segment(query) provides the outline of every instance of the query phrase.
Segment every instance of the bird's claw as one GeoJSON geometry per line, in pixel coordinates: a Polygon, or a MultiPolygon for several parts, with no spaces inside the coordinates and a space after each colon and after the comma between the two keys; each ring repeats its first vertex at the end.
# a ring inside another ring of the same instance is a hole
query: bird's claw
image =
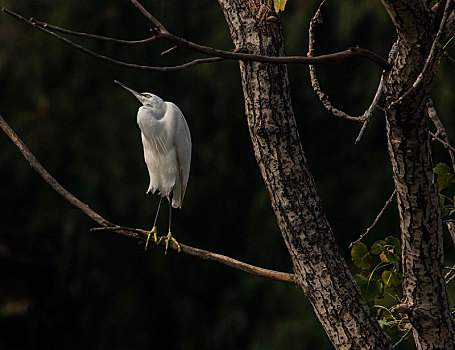
{"type": "Polygon", "coordinates": [[[156,242],[158,242],[157,233],[157,229],[155,225],[152,229],[152,230],[149,231],[141,229],[137,229],[137,230],[146,234],[147,236],[147,238],[145,246],[145,251],[147,251],[150,238],[153,233],[154,242],[155,244],[159,244],[156,242]]]}
{"type": "Polygon", "coordinates": [[[169,246],[169,242],[172,241],[177,247],[177,251],[180,252],[181,252],[181,248],[179,243],[177,241],[172,235],[170,231],[169,231],[167,236],[161,236],[157,242],[155,243],[159,246],[164,239],[166,241],[165,250],[165,255],[167,255],[168,248],[169,246]]]}

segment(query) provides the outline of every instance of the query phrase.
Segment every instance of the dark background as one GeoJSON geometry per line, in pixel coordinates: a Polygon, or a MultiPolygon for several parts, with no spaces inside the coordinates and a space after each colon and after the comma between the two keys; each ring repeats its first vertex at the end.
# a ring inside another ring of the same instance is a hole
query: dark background
{"type": "MultiPolygon", "coordinates": [[[[231,268],[172,252],[165,256],[163,250],[155,247],[147,252],[133,240],[110,233],[88,232],[95,224],[52,190],[30,167],[6,136],[0,136],[0,349],[48,348],[71,349],[143,349],[147,348],[192,349],[332,349],[331,345],[303,293],[293,285],[249,275],[231,268]]],[[[191,173],[183,209],[175,212],[173,234],[180,242],[220,253],[264,267],[291,272],[291,262],[277,226],[254,157],[245,120],[238,66],[233,60],[170,73],[143,72],[117,67],[86,56],[2,13],[0,17],[0,111],[49,172],[66,188],[109,220],[121,225],[150,228],[159,197],[144,194],[149,185],[136,118],[138,101],[112,82],[116,79],[140,91],[148,91],[177,104],[184,113],[192,132],[193,150],[191,173]]],[[[293,104],[307,158],[342,253],[350,260],[348,245],[369,226],[394,188],[385,142],[383,114],[378,110],[359,145],[353,145],[361,126],[327,115],[311,88],[306,65],[289,66],[293,104]]],[[[149,36],[150,22],[128,1],[40,1],[8,0],[0,4],[24,15],[71,29],[127,39],[141,39],[149,36]]],[[[331,1],[324,11],[324,24],[318,31],[318,53],[330,53],[358,44],[386,57],[396,35],[383,6],[377,1],[331,1]]],[[[218,3],[211,1],[147,1],[142,2],[172,32],[198,43],[228,50],[233,49],[228,30],[218,3]]],[[[354,115],[362,114],[372,99],[381,73],[378,66],[358,58],[319,66],[320,82],[336,106],[354,115]]],[[[200,56],[180,49],[161,58],[159,53],[173,45],[163,41],[143,46],[126,46],[75,38],[73,39],[95,51],[123,61],[154,65],[176,65],[200,56]]],[[[288,55],[306,55],[308,24],[318,2],[290,0],[281,16],[288,55]]],[[[443,57],[433,90],[433,99],[450,135],[454,140],[455,66],[443,57]]],[[[364,243],[400,233],[394,203],[364,243]]],[[[446,264],[453,263],[453,244],[446,233],[446,264]]],[[[435,145],[435,163],[448,160],[441,146],[435,145]]],[[[162,213],[158,228],[165,234],[167,216],[162,213]]],[[[455,55],[453,43],[447,49],[455,55]]]]}

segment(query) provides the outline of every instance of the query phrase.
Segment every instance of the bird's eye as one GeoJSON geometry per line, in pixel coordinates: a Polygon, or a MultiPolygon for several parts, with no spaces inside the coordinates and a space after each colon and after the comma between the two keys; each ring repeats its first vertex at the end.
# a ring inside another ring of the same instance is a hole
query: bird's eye
{"type": "Polygon", "coordinates": [[[151,94],[145,93],[144,96],[148,98],[152,97],[151,96],[151,94]]]}

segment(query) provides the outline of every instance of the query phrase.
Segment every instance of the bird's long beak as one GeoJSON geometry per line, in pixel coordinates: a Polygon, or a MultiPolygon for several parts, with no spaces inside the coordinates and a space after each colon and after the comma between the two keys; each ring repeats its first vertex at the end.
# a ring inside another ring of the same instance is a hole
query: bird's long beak
{"type": "Polygon", "coordinates": [[[124,84],[116,80],[113,81],[131,93],[142,103],[146,98],[147,97],[142,94],[128,87],[124,84]]]}

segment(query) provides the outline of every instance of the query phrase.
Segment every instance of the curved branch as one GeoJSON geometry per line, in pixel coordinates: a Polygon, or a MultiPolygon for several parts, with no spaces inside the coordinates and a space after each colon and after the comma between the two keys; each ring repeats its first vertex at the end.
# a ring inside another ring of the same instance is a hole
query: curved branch
{"type": "Polygon", "coordinates": [[[442,49],[440,43],[439,43],[442,36],[449,13],[452,1],[453,0],[446,0],[446,2],[438,31],[432,45],[422,70],[410,88],[402,95],[395,101],[392,102],[389,107],[400,103],[408,96],[413,92],[421,85],[429,70],[439,55],[437,55],[437,49],[438,47],[442,49]]]}
{"type": "Polygon", "coordinates": [[[373,222],[361,236],[355,241],[350,243],[349,247],[348,248],[350,249],[356,244],[360,242],[370,231],[377,223],[382,216],[384,212],[394,198],[396,194],[396,190],[395,188],[393,192],[390,196],[383,207],[378,214],[373,222]]]}
{"type": "Polygon", "coordinates": [[[430,134],[432,141],[437,141],[443,145],[447,150],[451,159],[452,164],[452,168],[455,172],[455,148],[450,145],[449,139],[445,128],[441,120],[440,120],[434,107],[433,101],[430,98],[427,104],[427,113],[436,128],[436,132],[434,135],[431,131],[430,134]],[[438,136],[441,135],[442,139],[438,136]]]}
{"type": "Polygon", "coordinates": [[[245,53],[225,51],[197,44],[174,35],[167,31],[161,23],[154,17],[136,0],[130,0],[151,22],[155,24],[156,28],[152,29],[155,35],[173,42],[180,46],[202,53],[212,56],[228,59],[262,62],[262,63],[289,64],[297,63],[310,64],[325,63],[340,60],[354,56],[360,56],[368,59],[387,70],[391,68],[390,64],[383,58],[371,51],[356,47],[341,52],[315,57],[294,56],[274,57],[245,53]]]}
{"type": "MultiPolygon", "coordinates": [[[[130,45],[134,45],[143,44],[155,41],[157,38],[153,36],[145,39],[139,40],[126,40],[109,37],[88,33],[74,31],[63,28],[44,22],[39,21],[32,17],[29,21],[33,23],[37,26],[44,28],[48,28],[56,31],[61,33],[75,36],[88,38],[98,40],[112,42],[119,44],[130,45]]],[[[3,7],[2,11],[20,19],[17,14],[4,8],[3,7]]]]}
{"type": "MultiPolygon", "coordinates": [[[[340,118],[360,123],[364,123],[355,142],[355,143],[359,142],[371,118],[372,114],[377,107],[382,95],[383,85],[383,76],[381,76],[380,82],[373,100],[369,108],[365,111],[363,115],[356,117],[350,115],[341,110],[338,109],[332,105],[328,96],[322,90],[318,81],[315,68],[313,65],[309,65],[310,77],[312,87],[315,92],[327,111],[333,115],[340,118]]],[[[315,34],[314,32],[316,24],[322,22],[321,10],[326,0],[323,0],[320,4],[318,8],[310,22],[309,29],[309,48],[306,56],[313,57],[315,49],[315,34]]]]}
{"type": "MultiPolygon", "coordinates": [[[[248,264],[232,258],[205,250],[193,247],[180,243],[181,252],[193,256],[203,259],[224,264],[251,274],[269,278],[286,282],[294,282],[294,274],[286,273],[263,268],[248,264]]],[[[108,231],[121,232],[126,231],[133,232],[139,235],[142,235],[142,241],[145,241],[147,237],[144,233],[137,229],[123,226],[114,226],[110,227],[99,227],[90,229],[90,231],[108,231]]],[[[173,242],[170,242],[169,247],[174,250],[178,250],[176,246],[173,242]]],[[[164,245],[166,244],[163,240],[160,245],[164,245]]]]}
{"type": "Polygon", "coordinates": [[[46,29],[42,26],[35,20],[28,20],[22,16],[2,7],[2,11],[22,21],[28,25],[33,27],[82,52],[88,55],[109,63],[119,66],[140,70],[165,72],[182,70],[199,64],[218,62],[223,58],[215,57],[196,59],[181,65],[176,66],[162,67],[143,65],[139,65],[116,60],[111,58],[94,52],[81,45],[75,43],[53,32],[46,29]]]}
{"type": "MultiPolygon", "coordinates": [[[[391,69],[389,63],[383,58],[371,51],[357,47],[352,47],[344,51],[314,57],[296,56],[266,56],[239,52],[225,51],[197,44],[176,36],[168,32],[160,22],[158,21],[149,13],[135,0],[131,0],[141,11],[145,15],[157,26],[151,29],[155,37],[163,38],[185,48],[211,56],[213,58],[194,60],[192,65],[202,63],[216,62],[222,59],[249,61],[278,64],[316,64],[332,62],[354,57],[356,56],[363,57],[375,63],[385,70],[391,69]]],[[[182,66],[172,67],[156,67],[136,65],[115,60],[105,56],[97,54],[89,50],[84,47],[59,36],[51,31],[47,30],[46,27],[52,28],[49,24],[32,19],[28,20],[22,16],[2,7],[2,11],[47,34],[87,54],[111,63],[135,69],[162,71],[166,71],[182,69],[182,66]]],[[[81,33],[59,28],[59,30],[65,30],[67,34],[72,34],[82,36],[89,36],[81,33]]],[[[94,35],[90,37],[105,41],[108,38],[94,35]]],[[[110,41],[119,40],[110,38],[110,41]]]]}
{"type": "MultiPolygon", "coordinates": [[[[46,170],[0,114],[0,126],[36,172],[58,193],[71,204],[79,209],[94,221],[103,227],[94,230],[105,230],[114,231],[125,236],[143,241],[147,240],[147,235],[136,229],[126,227],[118,226],[110,222],[97,213],[84,203],[78,199],[71,193],[61,186],[46,170]]],[[[180,243],[182,252],[195,257],[220,263],[248,273],[276,280],[288,282],[294,282],[294,274],[287,273],[266,269],[245,263],[235,259],[219,254],[193,247],[186,245],[180,243]]],[[[170,244],[172,249],[176,249],[175,245],[170,244]]]]}

